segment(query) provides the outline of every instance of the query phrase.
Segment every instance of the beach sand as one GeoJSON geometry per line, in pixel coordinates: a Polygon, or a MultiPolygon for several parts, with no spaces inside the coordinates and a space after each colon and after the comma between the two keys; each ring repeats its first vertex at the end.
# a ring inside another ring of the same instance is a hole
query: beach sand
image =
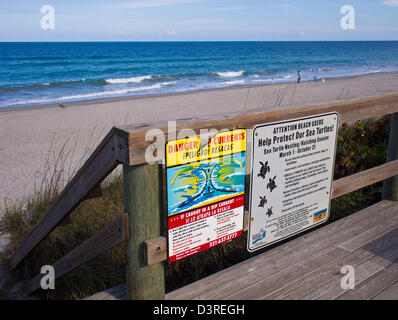
{"type": "Polygon", "coordinates": [[[57,105],[23,108],[17,108],[0,111],[0,207],[4,206],[4,201],[10,204],[29,196],[40,183],[47,164],[54,164],[59,153],[64,147],[64,162],[59,169],[63,168],[65,177],[69,175],[82,164],[83,159],[91,152],[113,126],[131,124],[148,123],[166,120],[177,120],[177,124],[183,123],[184,119],[197,118],[220,114],[269,111],[281,108],[286,108],[395,93],[398,93],[398,73],[378,73],[368,75],[329,79],[299,83],[286,83],[207,90],[190,93],[108,99],[82,102],[65,103],[66,108],[61,108],[57,105]]]}

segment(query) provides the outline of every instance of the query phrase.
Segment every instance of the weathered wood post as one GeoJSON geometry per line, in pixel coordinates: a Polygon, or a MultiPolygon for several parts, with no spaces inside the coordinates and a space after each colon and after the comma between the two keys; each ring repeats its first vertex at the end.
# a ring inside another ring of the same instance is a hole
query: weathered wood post
{"type": "MultiPolygon", "coordinates": [[[[398,113],[393,113],[391,119],[391,124],[389,136],[389,141],[387,158],[387,162],[398,159],[398,113]]],[[[398,175],[384,181],[383,190],[383,199],[398,201],[398,175]]]]}
{"type": "Polygon", "coordinates": [[[144,165],[132,166],[125,164],[123,168],[124,190],[124,200],[125,210],[129,217],[129,230],[130,236],[127,245],[127,295],[129,299],[138,300],[147,300],[164,299],[165,290],[164,277],[164,267],[162,262],[151,265],[146,265],[144,241],[161,236],[162,226],[161,220],[162,198],[162,170],[161,165],[144,165]]]}

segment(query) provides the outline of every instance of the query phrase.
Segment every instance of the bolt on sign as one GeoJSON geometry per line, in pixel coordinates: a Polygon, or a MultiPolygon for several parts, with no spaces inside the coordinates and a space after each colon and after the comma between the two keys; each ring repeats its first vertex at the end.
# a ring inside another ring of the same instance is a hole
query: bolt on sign
{"type": "Polygon", "coordinates": [[[237,238],[243,234],[245,173],[246,139],[246,133],[244,129],[240,129],[220,133],[202,143],[199,136],[173,141],[169,141],[166,145],[166,167],[168,222],[168,254],[170,263],[176,261],[212,247],[237,238]]]}
{"type": "Polygon", "coordinates": [[[253,251],[263,248],[327,221],[329,217],[338,123],[338,113],[330,113],[321,115],[256,126],[253,131],[252,166],[251,176],[248,239],[248,250],[253,251]]]}

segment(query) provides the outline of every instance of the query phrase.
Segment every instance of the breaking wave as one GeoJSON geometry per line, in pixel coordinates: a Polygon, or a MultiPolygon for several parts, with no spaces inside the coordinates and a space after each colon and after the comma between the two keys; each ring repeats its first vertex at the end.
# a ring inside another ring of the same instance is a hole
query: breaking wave
{"type": "Polygon", "coordinates": [[[240,71],[234,71],[220,72],[216,72],[217,75],[221,77],[228,77],[226,78],[233,77],[239,77],[243,75],[244,73],[244,71],[242,70],[240,71]]]}
{"type": "Polygon", "coordinates": [[[152,77],[151,75],[147,75],[145,76],[141,76],[125,78],[116,78],[106,79],[105,82],[111,84],[122,84],[133,83],[137,84],[143,82],[143,81],[152,79],[152,77]]]}

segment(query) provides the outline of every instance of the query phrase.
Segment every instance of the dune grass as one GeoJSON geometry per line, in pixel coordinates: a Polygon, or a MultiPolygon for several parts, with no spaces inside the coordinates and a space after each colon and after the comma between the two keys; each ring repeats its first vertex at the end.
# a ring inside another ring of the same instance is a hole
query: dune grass
{"type": "MultiPolygon", "coordinates": [[[[112,176],[102,184],[103,196],[82,202],[71,214],[72,224],[56,228],[34,251],[26,261],[18,267],[17,273],[20,278],[24,276],[30,278],[38,273],[42,265],[53,263],[109,223],[123,212],[123,186],[121,173],[112,176]]],[[[386,116],[376,119],[358,122],[348,125],[343,125],[340,130],[336,158],[335,179],[385,163],[390,117],[386,116]]],[[[56,289],[37,293],[39,299],[79,299],[97,292],[125,282],[126,254],[126,244],[122,243],[60,278],[56,280],[56,289]]],[[[280,243],[254,253],[249,253],[246,249],[246,233],[240,238],[171,264],[165,261],[166,291],[170,291],[209,275],[281,244],[280,243]]],[[[58,169],[47,173],[47,183],[37,190],[32,197],[17,205],[4,207],[2,221],[12,237],[10,256],[14,252],[18,244],[28,233],[47,209],[53,200],[61,190],[62,180],[58,169]]],[[[332,201],[331,216],[328,223],[332,222],[368,206],[380,200],[382,183],[378,183],[332,201]]]]}

